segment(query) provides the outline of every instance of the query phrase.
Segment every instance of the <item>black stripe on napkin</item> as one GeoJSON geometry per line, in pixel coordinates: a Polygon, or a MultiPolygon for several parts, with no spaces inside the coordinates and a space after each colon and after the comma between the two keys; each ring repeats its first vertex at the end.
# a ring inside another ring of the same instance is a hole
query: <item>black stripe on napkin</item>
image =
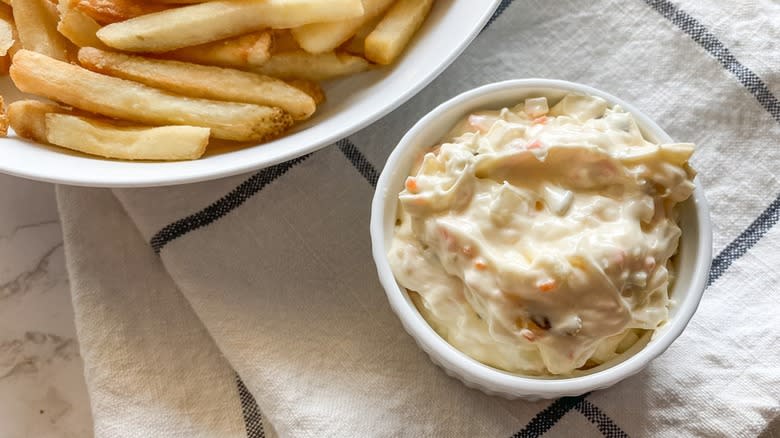
{"type": "Polygon", "coordinates": [[[713,260],[708,281],[708,286],[712,284],[725,273],[732,263],[741,257],[761,239],[771,228],[777,224],[780,217],[780,196],[778,196],[762,214],[742,233],[733,241],[722,250],[713,260]]]}
{"type": "Polygon", "coordinates": [[[609,438],[627,438],[630,436],[624,431],[610,418],[595,405],[583,397],[574,407],[578,411],[586,418],[597,427],[604,437],[609,438]]]}
{"type": "Polygon", "coordinates": [[[237,387],[247,434],[247,438],[265,438],[264,428],[261,415],[256,401],[243,382],[237,373],[235,377],[237,387]]]}
{"type": "Polygon", "coordinates": [[[562,418],[572,409],[585,398],[588,394],[575,397],[564,397],[557,400],[545,409],[540,412],[521,430],[513,435],[512,438],[536,438],[540,437],[551,429],[562,418]]]}
{"type": "Polygon", "coordinates": [[[483,30],[490,26],[490,25],[500,17],[513,2],[515,0],[502,0],[500,4],[483,29],[483,30]]]}
{"type": "Polygon", "coordinates": [[[155,252],[158,253],[170,242],[192,231],[211,224],[243,204],[254,195],[295,166],[306,160],[311,155],[306,155],[272,166],[256,173],[242,183],[229,193],[202,210],[166,226],[158,232],[151,238],[150,243],[155,252]]]}
{"type": "Polygon", "coordinates": [[[344,155],[358,171],[368,182],[371,186],[375,188],[377,184],[379,176],[379,172],[377,170],[354,144],[347,138],[345,138],[336,143],[339,149],[344,155]]]}
{"type": "MultiPolygon", "coordinates": [[[[697,20],[681,9],[667,0],[645,0],[646,3],[682,30],[722,64],[724,68],[736,77],[777,122],[780,122],[780,101],[769,89],[760,77],[748,68],[739,62],[721,41],[697,20]]],[[[737,239],[732,242],[713,259],[708,285],[713,283],[724,274],[734,261],[741,257],[751,248],[777,223],[780,212],[780,195],[737,239]]]]}
{"type": "Polygon", "coordinates": [[[760,77],[738,61],[723,43],[703,25],[693,17],[668,0],[645,0],[646,3],[682,30],[722,64],[724,68],[734,75],[772,116],[776,121],[780,122],[780,102],[772,93],[760,77]]]}

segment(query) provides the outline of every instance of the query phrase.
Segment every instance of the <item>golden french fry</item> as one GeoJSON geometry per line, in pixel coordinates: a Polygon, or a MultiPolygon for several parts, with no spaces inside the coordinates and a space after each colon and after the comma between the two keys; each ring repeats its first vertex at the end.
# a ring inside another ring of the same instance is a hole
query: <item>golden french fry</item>
{"type": "Polygon", "coordinates": [[[271,52],[272,54],[299,50],[300,47],[295,39],[289,29],[274,29],[272,32],[272,43],[271,52]]]}
{"type": "Polygon", "coordinates": [[[8,115],[6,111],[5,104],[4,100],[2,96],[0,96],[0,136],[4,137],[7,135],[9,124],[9,119],[8,115]]]}
{"type": "Polygon", "coordinates": [[[13,13],[10,7],[3,3],[0,6],[0,35],[0,46],[5,53],[0,58],[0,75],[6,75],[10,68],[12,56],[21,48],[21,45],[13,18],[13,13]],[[9,31],[10,33],[10,41],[9,38],[9,31]]]}
{"type": "Polygon", "coordinates": [[[56,104],[30,100],[16,101],[8,106],[8,114],[11,126],[19,137],[25,138],[41,143],[48,143],[90,154],[112,158],[129,159],[169,160],[194,159],[202,156],[209,139],[209,128],[182,126],[148,127],[132,126],[109,120],[85,116],[79,112],[56,104]]]}
{"type": "Polygon", "coordinates": [[[361,0],[216,0],[167,10],[134,18],[123,22],[108,25],[98,32],[98,37],[109,46],[127,51],[160,52],[206,43],[266,28],[285,28],[296,27],[315,22],[329,21],[360,16],[364,13],[361,0]]]}
{"type": "Polygon", "coordinates": [[[273,37],[270,31],[262,31],[224,40],[180,49],[160,54],[160,57],[202,64],[229,67],[244,67],[254,64],[262,64],[270,57],[273,37]]]}
{"type": "Polygon", "coordinates": [[[344,53],[334,52],[322,54],[311,54],[301,50],[296,51],[273,54],[270,59],[261,65],[252,67],[253,71],[270,76],[286,79],[302,79],[318,81],[361,72],[369,69],[369,64],[365,59],[344,53]]]}
{"type": "Polygon", "coordinates": [[[96,33],[101,27],[96,21],[79,10],[75,9],[61,10],[60,20],[56,29],[74,44],[80,47],[85,47],[108,48],[97,38],[96,33]]]}
{"type": "Polygon", "coordinates": [[[372,62],[385,65],[390,64],[398,58],[422,24],[430,11],[434,0],[398,0],[389,10],[385,16],[378,24],[376,28],[365,40],[365,56],[372,62]]]}
{"type": "Polygon", "coordinates": [[[10,126],[15,132],[17,136],[40,143],[47,143],[45,121],[45,115],[48,113],[67,113],[68,109],[56,104],[32,100],[22,100],[14,102],[9,105],[7,110],[10,126]]]}
{"type": "Polygon", "coordinates": [[[358,17],[329,22],[309,24],[290,30],[300,46],[308,52],[318,54],[332,51],[348,40],[366,23],[381,15],[393,4],[394,0],[363,0],[364,15],[358,17]]]}
{"type": "Polygon", "coordinates": [[[164,126],[158,127],[136,126],[121,126],[109,121],[71,115],[48,113],[45,117],[46,138],[49,143],[88,154],[111,158],[130,160],[192,160],[202,156],[209,141],[210,128],[187,126],[164,126]]]}
{"type": "Polygon", "coordinates": [[[320,105],[322,103],[326,100],[326,96],[323,89],[321,87],[317,82],[307,80],[299,79],[293,79],[291,80],[285,81],[290,85],[296,88],[310,96],[314,101],[316,105],[320,105]]]}
{"type": "Polygon", "coordinates": [[[151,125],[187,125],[211,128],[213,137],[238,141],[262,141],[281,135],[293,122],[292,117],[281,109],[242,103],[223,102],[180,96],[130,81],[103,75],[31,51],[21,50],[14,57],[10,72],[12,80],[21,91],[37,94],[91,112],[115,118],[130,120],[151,125]]]}
{"type": "Polygon", "coordinates": [[[85,67],[93,71],[141,83],[188,96],[227,101],[241,102],[278,107],[286,111],[297,120],[309,118],[317,108],[314,100],[306,93],[280,80],[266,76],[232,69],[194,64],[177,61],[153,59],[112,52],[108,52],[93,48],[82,48],[79,52],[79,62],[85,67]]]}
{"type": "Polygon", "coordinates": [[[9,49],[14,46],[17,39],[17,34],[13,17],[13,13],[10,7],[4,4],[0,4],[0,56],[4,56],[8,54],[9,49]]]}
{"type": "Polygon", "coordinates": [[[170,5],[134,0],[75,0],[75,8],[92,18],[101,24],[107,24],[119,22],[140,16],[169,9],[170,5]]]}
{"type": "Polygon", "coordinates": [[[56,6],[45,0],[25,0],[16,1],[12,11],[22,47],[25,49],[41,53],[53,58],[63,60],[68,60],[68,42],[56,29],[56,6]]]}
{"type": "Polygon", "coordinates": [[[376,27],[379,22],[383,17],[380,15],[371,20],[366,22],[359,28],[348,42],[341,46],[341,49],[352,54],[362,56],[365,52],[364,47],[365,39],[376,27]]]}

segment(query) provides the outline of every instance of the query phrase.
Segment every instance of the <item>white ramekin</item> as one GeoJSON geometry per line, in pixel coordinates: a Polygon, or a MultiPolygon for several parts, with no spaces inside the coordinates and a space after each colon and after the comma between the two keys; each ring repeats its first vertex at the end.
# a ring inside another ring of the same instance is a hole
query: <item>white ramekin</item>
{"type": "Polygon", "coordinates": [[[517,104],[528,97],[544,96],[554,102],[570,92],[599,96],[633,114],[643,133],[650,140],[661,143],[673,142],[670,136],[651,120],[631,105],[609,94],[584,85],[557,80],[525,79],[489,84],[464,93],[442,104],[417,122],[403,138],[390,156],[379,179],[373,202],[370,228],[374,257],[380,279],[392,307],[407,331],[436,364],[468,386],[491,394],[514,398],[536,399],[578,395],[610,386],[642,370],[652,360],[664,352],[683,331],[696,310],[706,286],[712,257],[712,233],[708,209],[702,188],[697,186],[692,198],[681,205],[680,212],[681,239],[678,272],[671,294],[674,303],[667,323],[655,332],[647,344],[630,350],[617,359],[580,376],[559,379],[526,377],[502,371],[480,363],[453,347],[436,333],[419,313],[407,293],[394,278],[387,257],[396,217],[397,197],[416,157],[421,151],[440,142],[445,134],[460,120],[471,112],[482,109],[496,109],[517,104]]]}

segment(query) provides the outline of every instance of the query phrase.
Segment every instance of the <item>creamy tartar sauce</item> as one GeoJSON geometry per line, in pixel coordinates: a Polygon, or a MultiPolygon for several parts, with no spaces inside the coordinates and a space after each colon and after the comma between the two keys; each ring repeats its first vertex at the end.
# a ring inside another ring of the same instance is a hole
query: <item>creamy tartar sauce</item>
{"type": "Polygon", "coordinates": [[[668,318],[671,261],[681,235],[674,206],[692,196],[694,171],[687,163],[695,148],[689,143],[655,144],[645,139],[632,115],[598,97],[569,94],[550,109],[546,98],[532,98],[515,107],[472,114],[456,126],[445,142],[427,151],[419,158],[399,195],[399,212],[388,260],[399,283],[410,292],[419,310],[434,329],[454,347],[483,363],[515,373],[538,376],[565,375],[608,361],[631,346],[644,332],[658,328],[668,318]]]}

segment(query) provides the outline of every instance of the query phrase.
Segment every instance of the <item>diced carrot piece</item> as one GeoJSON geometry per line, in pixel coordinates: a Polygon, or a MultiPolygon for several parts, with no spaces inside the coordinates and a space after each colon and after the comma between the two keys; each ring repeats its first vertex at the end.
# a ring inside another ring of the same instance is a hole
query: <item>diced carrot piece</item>
{"type": "Polygon", "coordinates": [[[480,260],[479,260],[475,262],[475,268],[478,270],[483,271],[487,269],[487,264],[484,262],[480,260]]]}
{"type": "Polygon", "coordinates": [[[536,118],[531,122],[534,124],[546,124],[548,121],[548,117],[544,116],[536,118]]]}
{"type": "Polygon", "coordinates": [[[554,279],[550,279],[537,283],[537,285],[538,289],[542,292],[549,292],[555,289],[557,285],[557,283],[554,279]]]}
{"type": "Polygon", "coordinates": [[[416,193],[418,190],[418,186],[415,178],[411,177],[408,177],[405,182],[405,186],[408,191],[412,193],[416,193]]]}

